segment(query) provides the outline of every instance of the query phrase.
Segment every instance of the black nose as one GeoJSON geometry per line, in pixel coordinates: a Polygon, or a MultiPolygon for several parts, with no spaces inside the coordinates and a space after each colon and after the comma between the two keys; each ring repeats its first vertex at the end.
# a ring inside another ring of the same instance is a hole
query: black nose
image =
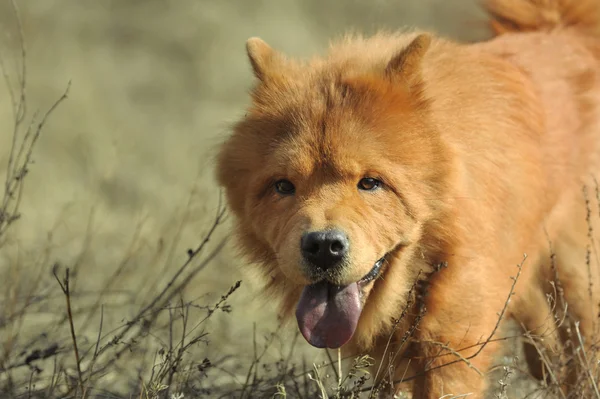
{"type": "Polygon", "coordinates": [[[326,270],[339,265],[348,253],[349,247],[349,241],[346,235],[342,232],[338,230],[328,230],[324,231],[317,231],[304,234],[301,240],[301,248],[304,258],[312,265],[324,270],[326,270]]]}

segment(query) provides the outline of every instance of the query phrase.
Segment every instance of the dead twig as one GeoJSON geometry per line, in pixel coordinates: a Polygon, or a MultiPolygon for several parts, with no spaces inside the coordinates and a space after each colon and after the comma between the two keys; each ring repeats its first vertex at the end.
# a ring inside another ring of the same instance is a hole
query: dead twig
{"type": "Polygon", "coordinates": [[[580,362],[584,364],[584,368],[585,372],[594,391],[595,397],[600,399],[600,393],[595,379],[591,371],[591,366],[588,359],[585,349],[582,336],[581,335],[579,326],[579,322],[575,322],[574,325],[576,333],[579,343],[579,348],[575,351],[577,351],[577,356],[580,357],[580,362]]]}
{"type": "Polygon", "coordinates": [[[56,264],[53,270],[53,274],[61,288],[65,296],[66,300],[67,312],[74,352],[77,367],[79,388],[81,389],[83,394],[84,386],[83,377],[80,365],[80,358],[78,348],[72,313],[71,300],[69,272],[69,268],[66,269],[65,276],[62,282],[58,276],[56,270],[58,268],[56,264]]]}

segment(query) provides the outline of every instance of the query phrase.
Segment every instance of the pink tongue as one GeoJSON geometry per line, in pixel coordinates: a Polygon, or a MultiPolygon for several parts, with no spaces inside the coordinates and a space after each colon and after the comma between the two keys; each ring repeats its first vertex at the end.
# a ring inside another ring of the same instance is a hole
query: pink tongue
{"type": "Polygon", "coordinates": [[[325,282],[321,282],[312,285],[306,286],[303,291],[296,310],[296,316],[301,333],[310,344],[318,348],[338,348],[350,340],[355,330],[362,308],[359,293],[359,288],[357,282],[341,288],[325,282]]]}

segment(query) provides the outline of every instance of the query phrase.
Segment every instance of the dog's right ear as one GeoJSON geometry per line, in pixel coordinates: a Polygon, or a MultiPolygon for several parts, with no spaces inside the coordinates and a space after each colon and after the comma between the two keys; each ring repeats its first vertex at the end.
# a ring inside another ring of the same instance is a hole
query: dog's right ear
{"type": "Polygon", "coordinates": [[[385,71],[389,77],[396,77],[401,76],[407,81],[420,81],[420,67],[421,61],[430,46],[432,39],[430,34],[425,33],[419,35],[407,46],[392,58],[388,64],[385,71]]]}
{"type": "Polygon", "coordinates": [[[255,75],[259,80],[264,81],[268,77],[269,71],[274,67],[274,63],[277,62],[278,56],[277,52],[273,49],[263,40],[257,37],[252,37],[246,41],[246,50],[255,75]]]}

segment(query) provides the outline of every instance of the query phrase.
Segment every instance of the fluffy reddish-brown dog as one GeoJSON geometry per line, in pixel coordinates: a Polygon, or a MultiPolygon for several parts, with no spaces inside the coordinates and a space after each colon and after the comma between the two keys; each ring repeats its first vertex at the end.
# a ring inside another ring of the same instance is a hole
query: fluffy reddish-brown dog
{"type": "MultiPolygon", "coordinates": [[[[489,42],[462,45],[425,33],[381,33],[371,37],[350,36],[333,44],[327,55],[304,62],[287,59],[256,37],[247,41],[247,51],[257,80],[250,109],[221,148],[218,159],[218,177],[236,219],[236,230],[243,253],[265,274],[267,291],[281,299],[283,315],[295,315],[302,334],[312,346],[381,353],[391,333],[395,338],[399,372],[402,359],[412,355],[411,365],[422,370],[413,387],[416,398],[436,398],[446,394],[481,396],[486,380],[474,370],[488,371],[497,344],[479,345],[494,331],[524,253],[528,254],[507,313],[534,332],[553,322],[546,298],[557,272],[571,311],[588,343],[595,329],[600,296],[597,266],[585,261],[590,240],[583,187],[593,187],[600,162],[600,42],[598,36],[600,0],[487,0],[497,37],[489,42]],[[412,342],[399,345],[410,326],[418,322],[412,342]],[[424,285],[428,289],[423,301],[417,300],[424,285]],[[401,323],[393,325],[406,307],[401,323]],[[462,360],[476,354],[468,363],[462,360]]],[[[544,340],[550,346],[560,344],[557,333],[544,340]]]]}

